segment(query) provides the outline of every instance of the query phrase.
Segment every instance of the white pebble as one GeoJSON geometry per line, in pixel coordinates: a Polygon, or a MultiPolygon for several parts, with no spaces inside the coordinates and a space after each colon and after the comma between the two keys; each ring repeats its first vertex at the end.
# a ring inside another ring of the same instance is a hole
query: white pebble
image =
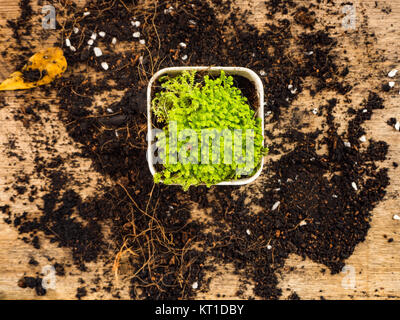
{"type": "Polygon", "coordinates": [[[178,44],[180,45],[179,46],[183,48],[186,48],[187,47],[186,43],[182,42],[178,44]]]}
{"type": "Polygon", "coordinates": [[[394,215],[393,218],[395,220],[400,220],[400,216],[398,215],[394,215]]]}
{"type": "Polygon", "coordinates": [[[183,55],[185,56],[182,56],[182,60],[184,61],[187,60],[188,56],[187,55],[183,55]]]}
{"type": "Polygon", "coordinates": [[[247,228],[246,233],[249,235],[251,235],[251,231],[248,229],[247,228]]]}
{"type": "Polygon", "coordinates": [[[297,88],[294,88],[292,84],[289,84],[288,87],[289,91],[290,90],[292,94],[295,94],[297,92],[297,88]]]}
{"type": "Polygon", "coordinates": [[[398,120],[395,125],[396,126],[394,126],[397,131],[400,131],[400,123],[398,120]]]}
{"type": "Polygon", "coordinates": [[[261,76],[265,76],[266,74],[267,73],[263,70],[261,70],[260,73],[261,76]]]}
{"type": "Polygon", "coordinates": [[[357,191],[358,189],[358,188],[355,182],[352,182],[352,185],[353,189],[357,191]]]}
{"type": "Polygon", "coordinates": [[[65,41],[67,47],[70,47],[71,45],[70,39],[67,38],[65,41]]]}
{"type": "Polygon", "coordinates": [[[119,131],[115,130],[115,135],[118,139],[119,136],[118,132],[119,131]]]}
{"type": "Polygon", "coordinates": [[[91,39],[96,40],[97,36],[96,32],[95,34],[94,32],[91,36],[91,39]]]}
{"type": "Polygon", "coordinates": [[[134,38],[139,38],[141,34],[139,33],[141,32],[137,32],[133,33],[133,35],[134,38]]]}
{"type": "Polygon", "coordinates": [[[339,197],[335,194],[333,194],[332,196],[333,198],[337,198],[339,197]]]}
{"type": "Polygon", "coordinates": [[[102,52],[100,48],[98,47],[96,47],[93,49],[96,57],[98,57],[102,55],[102,52]]]}
{"type": "Polygon", "coordinates": [[[194,282],[192,285],[192,289],[196,290],[198,287],[198,282],[194,282]]]}
{"type": "Polygon", "coordinates": [[[312,51],[310,51],[305,54],[309,56],[314,54],[314,52],[312,51]]]}
{"type": "Polygon", "coordinates": [[[99,36],[103,38],[105,37],[106,33],[102,31],[100,33],[99,31],[99,36]]]}
{"type": "Polygon", "coordinates": [[[392,77],[391,78],[395,76],[397,74],[398,70],[396,69],[391,70],[388,74],[388,77],[392,77]]]}
{"type": "Polygon", "coordinates": [[[273,205],[271,210],[273,211],[277,209],[279,207],[280,203],[280,201],[278,201],[273,205]]]}
{"type": "Polygon", "coordinates": [[[73,31],[76,35],[79,31],[79,28],[75,27],[74,26],[73,31]]]}
{"type": "Polygon", "coordinates": [[[350,148],[351,147],[351,143],[349,142],[344,142],[344,146],[350,148]]]}
{"type": "Polygon", "coordinates": [[[318,109],[316,108],[314,108],[312,112],[313,112],[314,115],[317,115],[318,113],[318,109]]]}
{"type": "Polygon", "coordinates": [[[267,249],[270,250],[272,249],[272,246],[271,245],[267,245],[267,249]]]}
{"type": "Polygon", "coordinates": [[[72,52],[76,52],[76,48],[74,46],[70,46],[70,49],[72,52]]]}
{"type": "Polygon", "coordinates": [[[117,43],[117,40],[114,36],[111,43],[114,45],[117,43]]]}
{"type": "Polygon", "coordinates": [[[307,222],[304,220],[300,222],[299,225],[300,227],[303,226],[307,225],[307,222]]]}
{"type": "Polygon", "coordinates": [[[395,82],[391,81],[390,83],[389,81],[389,85],[392,89],[395,85],[395,82]]]}
{"type": "Polygon", "coordinates": [[[86,16],[90,15],[90,12],[88,11],[86,12],[84,12],[83,15],[86,16]]]}
{"type": "Polygon", "coordinates": [[[164,9],[164,14],[166,14],[171,12],[175,9],[171,6],[167,9],[164,9]]]}
{"type": "Polygon", "coordinates": [[[369,111],[367,109],[362,109],[364,110],[361,112],[366,113],[369,111]]]}
{"type": "Polygon", "coordinates": [[[189,20],[189,23],[193,25],[196,25],[197,23],[197,22],[193,20],[189,20]]]}
{"type": "Polygon", "coordinates": [[[87,43],[88,43],[89,47],[90,46],[94,44],[94,40],[90,39],[89,39],[87,43]]]}
{"type": "Polygon", "coordinates": [[[104,70],[108,70],[109,68],[108,64],[106,63],[108,62],[102,62],[101,65],[104,70]]]}
{"type": "Polygon", "coordinates": [[[139,43],[143,45],[145,44],[145,40],[144,39],[140,39],[142,40],[139,40],[139,43]]]}
{"type": "Polygon", "coordinates": [[[109,113],[113,113],[114,111],[110,108],[108,108],[105,110],[109,113]]]}
{"type": "Polygon", "coordinates": [[[141,23],[140,21],[135,21],[134,24],[135,27],[140,27],[141,23]]]}
{"type": "Polygon", "coordinates": [[[366,142],[367,141],[365,135],[362,136],[358,139],[362,142],[366,142]]]}

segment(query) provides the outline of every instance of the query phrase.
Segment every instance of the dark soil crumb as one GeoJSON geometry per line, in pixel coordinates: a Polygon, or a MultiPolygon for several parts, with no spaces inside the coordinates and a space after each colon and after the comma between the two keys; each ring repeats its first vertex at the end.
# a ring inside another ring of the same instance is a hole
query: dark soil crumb
{"type": "Polygon", "coordinates": [[[394,128],[395,128],[398,132],[400,127],[397,120],[398,119],[391,117],[393,118],[390,118],[387,122],[388,125],[394,128]]]}
{"type": "Polygon", "coordinates": [[[46,70],[42,71],[35,69],[37,70],[26,70],[22,71],[23,80],[26,82],[36,82],[43,78],[46,74],[46,70]]]}
{"type": "Polygon", "coordinates": [[[80,298],[87,296],[87,291],[85,287],[81,287],[77,289],[76,299],[77,297],[80,301],[82,299],[80,298]]]}
{"type": "Polygon", "coordinates": [[[38,266],[39,264],[34,258],[30,258],[29,263],[28,261],[29,264],[34,266],[38,266]]]}
{"type": "Polygon", "coordinates": [[[56,273],[57,276],[65,276],[65,271],[64,266],[63,264],[55,263],[54,266],[56,273]]]}
{"type": "Polygon", "coordinates": [[[296,292],[293,292],[288,298],[288,300],[300,300],[300,298],[296,292]]]}
{"type": "MultiPolygon", "coordinates": [[[[221,265],[232,264],[243,281],[237,295],[243,297],[250,280],[255,284],[253,295],[266,299],[278,299],[281,295],[276,274],[290,254],[294,253],[325,265],[334,273],[338,273],[359,243],[364,241],[369,229],[372,210],[385,195],[389,181],[386,168],[381,168],[376,164],[386,158],[388,146],[384,141],[368,140],[366,149],[360,148],[360,137],[365,134],[364,122],[370,119],[375,110],[384,108],[384,101],[378,92],[381,88],[368,93],[361,105],[351,104],[347,131],[339,133],[335,112],[339,102],[346,100],[353,87],[346,82],[349,71],[335,51],[337,43],[330,30],[319,24],[313,7],[298,7],[294,1],[265,1],[269,20],[261,31],[247,22],[249,14],[234,9],[231,1],[213,1],[213,7],[203,0],[173,1],[147,7],[139,6],[139,1],[109,2],[91,0],[84,6],[91,14],[79,20],[67,18],[62,35],[63,41],[67,36],[77,51],[64,47],[69,72],[50,87],[57,97],[52,104],[57,105],[58,117],[72,139],[79,144],[81,151],[67,159],[55,155],[49,160],[36,153],[34,174],[46,181],[47,187],[39,193],[26,181],[15,186],[15,198],[28,193],[33,203],[38,199],[38,214],[14,214],[8,206],[0,207],[4,220],[17,229],[25,241],[39,249],[43,237],[56,245],[70,250],[75,264],[79,270],[88,271],[87,262],[103,261],[107,270],[125,263],[130,271],[130,296],[134,299],[187,299],[195,297],[194,282],[202,289],[212,280],[206,275],[221,265]],[[176,186],[154,185],[146,160],[146,92],[148,75],[164,66],[211,65],[247,66],[260,74],[265,88],[265,112],[272,115],[267,121],[277,130],[266,131],[265,135],[272,141],[271,152],[281,157],[268,163],[262,178],[254,185],[245,188],[233,187],[193,187],[187,192],[176,186]],[[84,199],[73,187],[76,182],[67,174],[66,165],[78,158],[90,159],[95,170],[112,181],[111,186],[101,188],[101,194],[84,199]],[[311,132],[295,115],[299,113],[291,104],[303,90],[314,96],[323,91],[334,91],[336,98],[325,101],[319,109],[324,126],[311,132]],[[97,35],[94,45],[102,46],[104,54],[96,58],[87,45],[93,34],[100,31],[106,32],[104,38],[97,35]],[[193,218],[191,214],[194,207],[205,212],[208,223],[193,218]],[[145,41],[147,49],[131,36],[137,30],[145,41]],[[128,45],[130,50],[118,51],[112,43],[114,37],[118,44],[128,45]],[[106,93],[108,98],[100,104],[95,101],[94,96],[106,93]],[[298,37],[291,33],[292,23],[303,30],[298,37]],[[108,94],[114,89],[125,92],[121,98],[108,94]],[[141,26],[134,26],[131,22],[133,15],[142,20],[141,26]],[[298,58],[292,59],[286,54],[297,49],[298,58]],[[219,12],[227,12],[227,19],[219,20],[219,12]],[[125,253],[126,261],[119,260],[117,252],[125,253]],[[105,60],[110,68],[106,71],[101,65],[105,60]],[[324,155],[318,152],[323,146],[327,151],[324,155]],[[288,124],[288,114],[294,117],[288,124]],[[253,205],[262,209],[255,212],[253,205]]],[[[14,119],[23,122],[25,127],[45,122],[50,106],[31,102],[28,97],[28,108],[16,111],[14,119]]],[[[30,15],[30,1],[22,0],[23,11],[19,20],[8,23],[18,44],[28,24],[21,18],[30,15]]],[[[34,139],[52,155],[57,153],[54,147],[57,138],[39,136],[34,139]]],[[[119,292],[114,292],[111,281],[98,286],[97,279],[96,288],[120,298],[119,292]]],[[[66,12],[78,17],[83,16],[83,11],[71,5],[66,12]]],[[[86,287],[79,287],[75,296],[79,299],[87,295],[86,287]]],[[[65,275],[64,265],[55,263],[57,275],[65,275]]],[[[10,158],[17,154],[17,145],[9,143],[10,158]]],[[[29,288],[36,279],[30,278],[18,284],[29,288]]],[[[289,299],[299,299],[294,291],[289,299]]]]}
{"type": "Polygon", "coordinates": [[[18,282],[18,286],[22,288],[28,288],[35,289],[36,294],[39,296],[41,296],[46,295],[47,291],[42,286],[42,278],[38,277],[34,278],[35,277],[22,277],[18,282]]]}

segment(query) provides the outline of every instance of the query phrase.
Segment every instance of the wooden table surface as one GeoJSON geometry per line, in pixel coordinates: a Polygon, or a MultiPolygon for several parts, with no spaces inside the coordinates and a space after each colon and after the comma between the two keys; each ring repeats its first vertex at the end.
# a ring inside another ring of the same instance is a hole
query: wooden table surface
{"type": "MultiPolygon", "coordinates": [[[[288,259],[279,276],[284,299],[294,291],[303,299],[318,299],[322,296],[327,299],[400,299],[400,221],[393,220],[393,215],[400,214],[400,168],[394,169],[391,162],[400,160],[400,134],[385,123],[391,116],[400,119],[400,81],[390,93],[380,93],[385,100],[385,109],[375,111],[372,119],[365,124],[367,136],[388,142],[390,146],[387,160],[380,165],[389,168],[390,183],[385,199],[373,211],[372,223],[366,241],[358,245],[354,253],[347,261],[347,273],[332,275],[320,271],[326,267],[293,255],[288,259]],[[393,238],[394,242],[388,243],[387,238],[393,238]]],[[[399,54],[400,28],[400,0],[382,1],[361,1],[352,1],[356,9],[356,29],[345,33],[341,25],[342,16],[334,16],[332,12],[341,10],[340,4],[318,10],[318,21],[323,25],[336,25],[335,35],[340,45],[338,54],[349,58],[350,73],[348,78],[352,80],[354,87],[349,96],[356,108],[368,94],[368,90],[374,90],[389,80],[387,73],[394,67],[400,68],[399,54]],[[372,45],[364,46],[362,29],[376,34],[377,39],[372,45]],[[391,8],[391,12],[385,14],[386,8],[391,8]]],[[[89,265],[90,272],[82,273],[73,267],[66,267],[68,277],[56,277],[56,288],[43,297],[37,297],[33,290],[19,288],[16,283],[24,275],[32,276],[50,263],[45,256],[55,257],[58,262],[71,263],[71,252],[58,248],[46,241],[38,251],[18,238],[18,232],[0,219],[0,299],[74,299],[79,286],[78,279],[83,278],[87,284],[104,270],[103,263],[89,265]],[[28,265],[29,257],[34,257],[40,264],[35,267],[28,265]]],[[[0,98],[4,98],[9,105],[0,109],[0,194],[0,205],[9,204],[14,212],[27,211],[34,214],[37,209],[36,203],[25,205],[24,199],[17,199],[13,204],[8,200],[13,192],[4,190],[13,183],[13,174],[24,172],[28,174],[32,172],[34,154],[40,152],[44,157],[46,153],[35,141],[35,130],[45,130],[58,138],[57,148],[61,154],[70,154],[79,150],[79,146],[69,138],[64,127],[57,119],[57,106],[53,106],[44,128],[25,128],[20,121],[13,120],[14,112],[23,104],[15,92],[0,92],[0,98]],[[26,160],[22,162],[8,157],[5,145],[12,137],[17,137],[17,153],[23,154],[26,160]]],[[[223,272],[223,275],[213,276],[208,293],[198,293],[198,298],[217,298],[217,293],[228,299],[236,299],[235,294],[240,284],[238,277],[231,272],[223,272]]],[[[13,19],[19,15],[19,8],[16,0],[0,0],[0,41],[2,49],[9,47],[10,30],[5,27],[7,19],[13,19]]],[[[255,9],[251,19],[254,24],[263,25],[266,10],[262,0],[241,0],[235,2],[238,7],[255,9]]],[[[313,98],[303,92],[293,104],[310,110],[335,94],[326,92],[313,98]]],[[[72,167],[68,170],[78,179],[83,179],[87,176],[102,179],[90,166],[90,160],[82,160],[80,168],[72,167]]],[[[10,51],[9,59],[0,58],[0,80],[13,71],[15,62],[10,51]]],[[[111,294],[101,291],[89,294],[86,298],[112,298],[111,294]]],[[[115,285],[120,286],[122,298],[128,298],[128,285],[113,280],[115,285]]],[[[84,196],[98,192],[95,186],[89,186],[79,190],[84,196]]],[[[42,47],[51,42],[51,39],[31,39],[31,43],[42,47]]],[[[33,1],[37,24],[40,24],[41,8],[33,1]]],[[[38,186],[46,186],[46,181],[32,177],[32,183],[38,186]]],[[[338,119],[345,119],[344,106],[339,106],[337,115],[338,119]]],[[[32,99],[49,101],[49,97],[44,97],[32,92],[32,99]]],[[[247,292],[251,296],[251,285],[247,292]]]]}

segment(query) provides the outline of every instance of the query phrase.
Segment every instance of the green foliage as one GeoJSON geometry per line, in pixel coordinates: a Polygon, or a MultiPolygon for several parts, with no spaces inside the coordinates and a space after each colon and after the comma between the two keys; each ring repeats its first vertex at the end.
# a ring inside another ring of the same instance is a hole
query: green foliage
{"type": "Polygon", "coordinates": [[[226,76],[223,70],[216,80],[204,75],[203,82],[195,81],[196,72],[185,71],[181,74],[174,77],[167,76],[160,78],[162,90],[158,92],[152,102],[152,111],[156,115],[158,122],[165,123],[163,134],[158,136],[157,145],[162,151],[159,155],[163,162],[164,170],[155,175],[155,181],[167,184],[180,184],[186,190],[192,185],[205,184],[209,186],[225,181],[238,179],[247,176],[253,175],[260,165],[262,158],[269,150],[262,147],[263,139],[260,119],[255,117],[255,113],[251,108],[239,89],[235,87],[231,76],[226,76]],[[254,138],[254,149],[246,150],[246,138],[251,138],[251,131],[246,134],[247,130],[252,130],[254,138]],[[201,133],[208,129],[209,136],[203,142],[201,133]],[[173,132],[177,132],[178,139],[173,139],[173,132]],[[209,163],[204,163],[203,158],[209,159],[209,163]],[[234,133],[235,129],[240,130],[241,134],[234,133]],[[215,138],[213,144],[209,143],[211,138],[215,138]],[[176,150],[178,157],[172,156],[176,150]],[[227,147],[228,152],[224,152],[226,145],[227,147]],[[221,156],[218,160],[218,150],[221,156]],[[213,163],[213,159],[218,161],[217,163],[213,163]]]}

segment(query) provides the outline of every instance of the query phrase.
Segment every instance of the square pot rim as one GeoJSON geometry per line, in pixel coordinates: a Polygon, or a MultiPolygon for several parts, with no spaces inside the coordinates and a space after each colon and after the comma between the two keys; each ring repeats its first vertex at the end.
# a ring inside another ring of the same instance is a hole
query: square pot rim
{"type": "MultiPolygon", "coordinates": [[[[258,98],[258,108],[256,113],[261,122],[263,140],[262,144],[264,147],[264,90],[262,82],[259,76],[251,69],[243,67],[227,67],[217,66],[213,67],[207,66],[185,66],[181,67],[170,67],[164,68],[156,72],[149,81],[147,89],[147,120],[148,124],[147,141],[148,146],[147,149],[147,160],[151,174],[154,176],[157,172],[153,164],[153,156],[151,148],[151,143],[153,140],[152,130],[153,126],[151,119],[152,119],[151,105],[152,87],[156,80],[161,76],[165,74],[182,72],[186,70],[207,71],[224,71],[228,74],[233,75],[240,75],[250,80],[255,86],[258,98]]],[[[225,186],[234,186],[250,184],[256,180],[260,175],[263,169],[264,163],[264,157],[262,157],[260,167],[254,175],[250,177],[241,179],[221,182],[214,185],[225,186]]]]}

